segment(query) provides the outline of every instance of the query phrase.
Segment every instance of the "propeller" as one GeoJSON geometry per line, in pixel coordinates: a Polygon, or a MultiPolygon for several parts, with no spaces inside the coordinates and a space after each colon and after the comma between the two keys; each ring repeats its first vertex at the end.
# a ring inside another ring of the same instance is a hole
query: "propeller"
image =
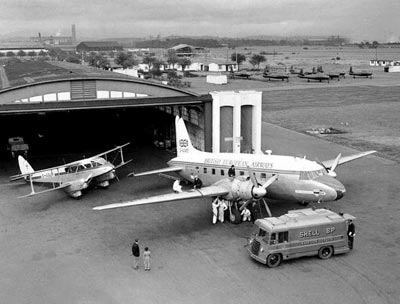
{"type": "Polygon", "coordinates": [[[245,202],[239,209],[241,211],[251,202],[253,201],[262,199],[266,207],[269,216],[271,216],[271,213],[269,208],[264,198],[266,196],[267,192],[267,187],[268,187],[274,182],[278,179],[278,175],[274,175],[267,180],[263,185],[259,184],[252,169],[247,165],[247,170],[248,168],[249,175],[254,187],[253,186],[252,192],[253,198],[250,199],[245,202]]]}
{"type": "Polygon", "coordinates": [[[338,164],[341,157],[341,153],[339,153],[332,165],[330,169],[330,172],[334,173],[335,176],[333,177],[336,177],[336,173],[334,171],[336,168],[338,164]]]}
{"type": "Polygon", "coordinates": [[[319,164],[323,167],[324,167],[327,172],[329,176],[334,177],[338,176],[337,175],[334,171],[339,163],[339,161],[341,157],[341,153],[340,152],[332,164],[331,167],[327,167],[320,161],[316,158],[316,162],[319,164]]]}

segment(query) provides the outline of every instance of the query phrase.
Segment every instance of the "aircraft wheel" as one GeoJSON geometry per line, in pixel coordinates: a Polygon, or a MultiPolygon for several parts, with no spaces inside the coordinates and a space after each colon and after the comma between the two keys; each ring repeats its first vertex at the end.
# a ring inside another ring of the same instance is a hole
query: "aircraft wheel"
{"type": "Polygon", "coordinates": [[[329,246],[327,247],[321,247],[318,252],[318,255],[320,259],[328,259],[332,256],[333,252],[333,248],[329,246]]]}
{"type": "Polygon", "coordinates": [[[279,254],[269,254],[267,258],[267,266],[270,268],[274,268],[280,265],[282,258],[283,257],[279,254]]]}
{"type": "Polygon", "coordinates": [[[241,221],[241,217],[240,213],[236,208],[232,208],[231,211],[230,218],[230,222],[234,224],[239,224],[241,221]]]}

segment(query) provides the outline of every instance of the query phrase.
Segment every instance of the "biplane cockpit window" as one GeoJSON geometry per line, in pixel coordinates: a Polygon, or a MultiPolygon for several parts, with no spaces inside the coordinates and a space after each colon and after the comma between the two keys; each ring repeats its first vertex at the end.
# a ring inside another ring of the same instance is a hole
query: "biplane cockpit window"
{"type": "Polygon", "coordinates": [[[98,162],[96,161],[91,161],[92,165],[92,167],[97,167],[102,165],[98,162]]]}

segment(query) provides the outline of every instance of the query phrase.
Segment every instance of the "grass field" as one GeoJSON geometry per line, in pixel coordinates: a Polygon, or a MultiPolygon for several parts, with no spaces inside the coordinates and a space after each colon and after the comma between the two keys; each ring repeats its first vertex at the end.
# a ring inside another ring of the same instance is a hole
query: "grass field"
{"type": "Polygon", "coordinates": [[[400,108],[399,98],[400,94],[400,87],[380,87],[369,86],[361,87],[297,89],[284,91],[271,91],[263,94],[263,120],[301,133],[311,129],[331,127],[345,132],[341,134],[317,135],[327,140],[342,144],[362,151],[372,149],[377,150],[381,156],[400,162],[400,122],[399,118],[400,108]]]}

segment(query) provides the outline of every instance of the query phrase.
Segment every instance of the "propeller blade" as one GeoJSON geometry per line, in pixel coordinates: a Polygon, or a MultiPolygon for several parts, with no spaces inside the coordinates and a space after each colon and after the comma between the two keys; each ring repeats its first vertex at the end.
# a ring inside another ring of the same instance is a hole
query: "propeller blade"
{"type": "Polygon", "coordinates": [[[264,203],[266,210],[270,218],[271,216],[272,218],[272,215],[267,203],[264,199],[262,199],[264,203]]]}
{"type": "Polygon", "coordinates": [[[341,157],[341,153],[339,153],[332,165],[330,170],[333,171],[334,171],[338,164],[341,157]]]}
{"type": "Polygon", "coordinates": [[[248,164],[246,164],[249,174],[250,178],[252,182],[255,187],[258,187],[258,183],[254,173],[251,168],[250,168],[248,164]]]}
{"type": "Polygon", "coordinates": [[[278,175],[274,175],[266,181],[266,182],[261,186],[265,189],[278,179],[278,175]]]}
{"type": "Polygon", "coordinates": [[[246,207],[247,207],[248,204],[254,200],[252,199],[250,199],[246,201],[239,209],[241,211],[246,207]]]}

